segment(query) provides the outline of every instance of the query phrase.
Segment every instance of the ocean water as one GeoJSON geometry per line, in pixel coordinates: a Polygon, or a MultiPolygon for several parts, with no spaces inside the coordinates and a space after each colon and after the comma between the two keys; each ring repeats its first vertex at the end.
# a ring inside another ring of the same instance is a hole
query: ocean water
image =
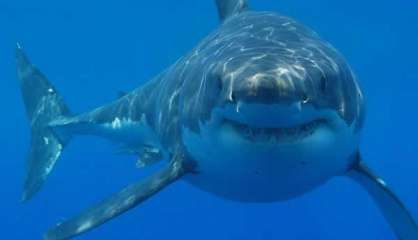
{"type": "MultiPolygon", "coordinates": [[[[14,52],[16,41],[23,45],[32,61],[43,71],[60,91],[73,112],[83,112],[115,99],[119,91],[129,91],[151,78],[193,47],[201,39],[219,25],[214,0],[187,0],[133,1],[123,0],[111,3],[100,1],[38,1],[0,0],[0,147],[1,151],[0,170],[0,239],[21,240],[41,239],[44,232],[56,223],[72,216],[130,183],[142,177],[154,169],[135,169],[135,157],[113,155],[114,146],[105,140],[92,137],[78,137],[67,147],[55,170],[40,193],[30,202],[23,204],[19,202],[23,183],[26,156],[29,143],[29,128],[16,78],[14,52]]],[[[251,0],[251,7],[255,10],[275,11],[292,17],[312,28],[342,52],[356,73],[367,99],[367,119],[360,147],[366,162],[383,177],[404,202],[414,216],[418,219],[418,57],[418,3],[407,0],[391,1],[277,0],[251,0]]],[[[97,229],[76,239],[95,240],[137,239],[146,240],[175,239],[190,240],[242,240],[309,239],[334,240],[363,239],[390,240],[396,238],[365,191],[345,177],[337,177],[314,191],[291,201],[266,204],[245,204],[224,200],[199,190],[181,181],[174,184],[143,204],[97,229]]]]}

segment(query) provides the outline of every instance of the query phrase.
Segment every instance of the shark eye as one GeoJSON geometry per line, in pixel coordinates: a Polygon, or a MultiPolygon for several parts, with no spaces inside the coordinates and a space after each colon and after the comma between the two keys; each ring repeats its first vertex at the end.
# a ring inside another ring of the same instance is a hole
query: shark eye
{"type": "Polygon", "coordinates": [[[302,102],[305,104],[309,102],[309,96],[307,94],[303,94],[302,98],[302,102]]]}
{"type": "Polygon", "coordinates": [[[320,80],[320,84],[319,82],[320,86],[318,87],[320,87],[320,91],[323,92],[325,92],[327,88],[327,80],[325,76],[322,76],[320,80]]]}
{"type": "Polygon", "coordinates": [[[215,77],[214,81],[215,79],[214,83],[216,86],[217,90],[222,91],[223,89],[223,79],[221,74],[215,74],[214,79],[215,77]]]}
{"type": "Polygon", "coordinates": [[[216,80],[216,83],[218,90],[222,91],[223,87],[223,81],[221,76],[218,76],[216,80]]]}

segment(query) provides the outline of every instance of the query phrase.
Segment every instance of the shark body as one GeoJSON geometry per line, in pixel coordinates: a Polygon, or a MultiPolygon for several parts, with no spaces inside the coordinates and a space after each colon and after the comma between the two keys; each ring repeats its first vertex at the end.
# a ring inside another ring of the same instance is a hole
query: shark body
{"type": "Polygon", "coordinates": [[[146,179],[127,187],[94,207],[48,231],[44,237],[48,240],[68,239],[96,227],[134,207],[171,183],[181,178],[204,190],[228,199],[247,202],[270,202],[287,200],[304,194],[335,176],[345,175],[358,182],[368,190],[399,238],[409,240],[418,239],[418,228],[412,217],[400,201],[387,187],[384,181],[373,174],[365,165],[359,152],[359,142],[365,114],[363,96],[352,71],[342,56],[328,43],[322,40],[316,33],[292,19],[275,13],[249,11],[247,2],[243,0],[217,0],[217,4],[222,24],[190,52],[149,82],[109,104],[80,115],[73,115],[56,90],[39,70],[31,64],[19,45],[17,49],[18,74],[28,115],[32,128],[32,142],[28,160],[28,171],[22,200],[28,200],[39,190],[50,173],[65,146],[73,136],[81,134],[95,135],[107,138],[119,143],[124,151],[138,155],[140,167],[162,160],[168,160],[168,165],[146,179]]]}

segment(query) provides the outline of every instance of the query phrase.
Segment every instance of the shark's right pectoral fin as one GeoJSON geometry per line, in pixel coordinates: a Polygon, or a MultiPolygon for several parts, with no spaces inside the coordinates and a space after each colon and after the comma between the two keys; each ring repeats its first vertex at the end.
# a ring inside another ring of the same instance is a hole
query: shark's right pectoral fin
{"type": "Polygon", "coordinates": [[[367,168],[360,158],[358,163],[348,174],[348,175],[366,189],[377,205],[399,239],[406,240],[418,240],[418,226],[411,215],[403,204],[387,186],[385,182],[380,178],[376,176],[367,168]]]}
{"type": "Polygon", "coordinates": [[[91,208],[79,215],[69,220],[54,227],[47,232],[44,237],[45,240],[64,240],[79,235],[92,229],[110,220],[136,206],[161,190],[182,176],[187,173],[182,157],[175,157],[175,159],[171,161],[169,165],[158,171],[158,172],[144,180],[131,185],[95,206],[91,208]]]}

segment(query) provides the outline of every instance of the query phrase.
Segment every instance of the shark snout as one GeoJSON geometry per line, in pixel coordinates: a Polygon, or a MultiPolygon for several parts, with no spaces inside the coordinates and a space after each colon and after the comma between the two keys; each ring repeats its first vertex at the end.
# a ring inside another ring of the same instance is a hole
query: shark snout
{"type": "Polygon", "coordinates": [[[299,79],[285,78],[281,78],[275,75],[258,73],[250,76],[241,81],[236,81],[231,84],[232,87],[227,88],[229,101],[241,102],[259,104],[265,104],[269,105],[274,104],[283,104],[290,105],[294,104],[296,106],[301,103],[306,103],[311,100],[310,93],[311,89],[308,89],[303,80],[299,79]]]}

